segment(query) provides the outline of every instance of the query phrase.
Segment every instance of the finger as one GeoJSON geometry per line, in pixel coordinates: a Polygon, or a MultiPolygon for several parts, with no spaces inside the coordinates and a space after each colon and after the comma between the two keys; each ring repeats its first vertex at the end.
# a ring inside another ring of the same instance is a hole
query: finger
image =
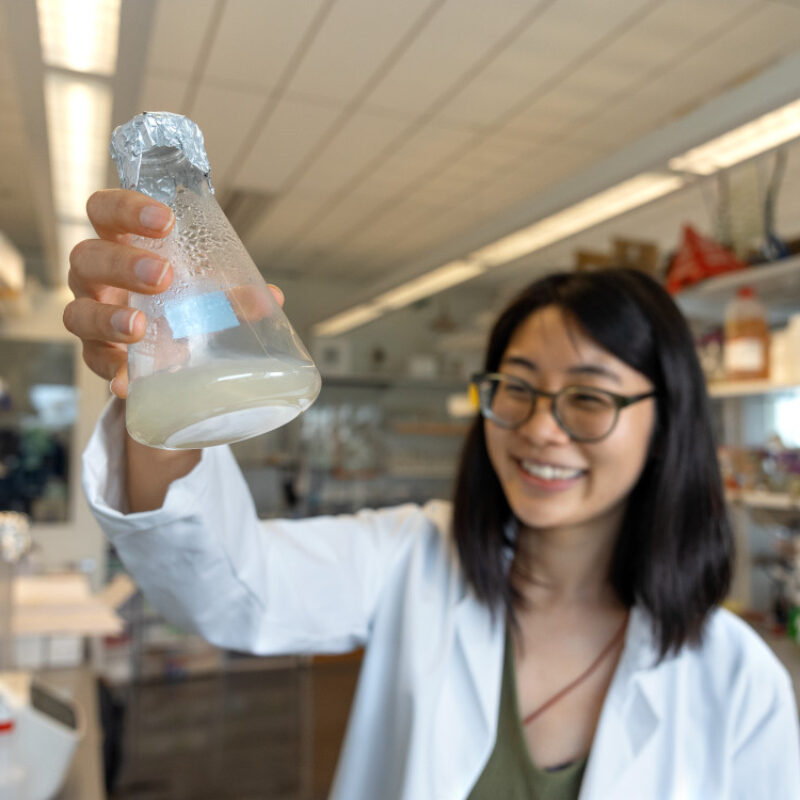
{"type": "Polygon", "coordinates": [[[115,240],[119,237],[130,234],[155,238],[162,238],[168,234],[174,225],[174,215],[168,207],[139,192],[120,189],[111,189],[94,192],[88,199],[86,208],[91,223],[101,238],[115,240]]]}
{"type": "Polygon", "coordinates": [[[281,307],[283,307],[285,301],[285,297],[283,292],[280,288],[273,284],[268,284],[268,287],[281,307]]]}
{"type": "Polygon", "coordinates": [[[127,361],[126,347],[102,342],[85,342],[83,348],[83,358],[88,367],[96,374],[108,381],[114,379],[125,366],[127,361]]]}
{"type": "Polygon", "coordinates": [[[123,363],[118,370],[115,376],[111,380],[109,384],[109,388],[112,394],[122,399],[126,399],[128,394],[129,384],[127,368],[127,363],[123,363]]]}
{"type": "Polygon", "coordinates": [[[246,284],[227,289],[226,294],[235,311],[237,318],[243,321],[256,321],[272,315],[275,311],[276,302],[279,307],[283,305],[284,299],[282,291],[276,286],[269,284],[265,288],[264,284],[257,285],[246,284]]]}
{"type": "Polygon", "coordinates": [[[124,306],[100,303],[88,298],[79,298],[68,303],[63,312],[63,323],[66,329],[85,342],[93,341],[126,344],[137,341],[144,335],[147,326],[143,311],[124,306]]]}
{"type": "Polygon", "coordinates": [[[154,294],[165,290],[172,281],[173,270],[166,259],[148,250],[131,246],[127,244],[96,239],[88,239],[78,243],[70,253],[70,267],[68,283],[76,297],[84,296],[98,299],[103,289],[109,285],[143,294],[154,294]]]}

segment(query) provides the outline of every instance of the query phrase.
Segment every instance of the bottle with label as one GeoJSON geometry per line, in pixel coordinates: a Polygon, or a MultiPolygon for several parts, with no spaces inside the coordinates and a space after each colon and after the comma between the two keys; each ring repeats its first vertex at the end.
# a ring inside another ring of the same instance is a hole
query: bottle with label
{"type": "Polygon", "coordinates": [[[765,308],[758,299],[753,287],[741,287],[726,309],[724,328],[725,335],[724,346],[724,359],[726,378],[732,380],[765,379],[769,378],[769,350],[770,336],[765,308]]]}
{"type": "Polygon", "coordinates": [[[238,441],[282,426],[310,406],[320,391],[321,381],[317,368],[214,197],[202,134],[194,122],[180,115],[160,112],[140,114],[114,131],[110,148],[124,188],[139,191],[169,206],[175,214],[175,227],[165,239],[136,238],[131,244],[152,250],[169,260],[175,275],[167,291],[154,295],[131,293],[129,305],[144,312],[147,325],[144,337],[128,348],[129,386],[125,422],[132,438],[148,446],[165,449],[197,448],[238,441]]]}

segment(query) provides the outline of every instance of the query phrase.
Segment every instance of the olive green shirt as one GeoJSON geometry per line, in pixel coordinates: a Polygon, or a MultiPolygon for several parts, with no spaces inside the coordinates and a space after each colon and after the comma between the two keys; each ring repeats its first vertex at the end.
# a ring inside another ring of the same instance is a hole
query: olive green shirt
{"type": "Polygon", "coordinates": [[[559,800],[577,800],[588,756],[581,758],[562,767],[547,769],[538,768],[531,760],[518,711],[513,649],[510,634],[506,634],[506,641],[496,742],[492,753],[483,771],[467,800],[559,800]]]}

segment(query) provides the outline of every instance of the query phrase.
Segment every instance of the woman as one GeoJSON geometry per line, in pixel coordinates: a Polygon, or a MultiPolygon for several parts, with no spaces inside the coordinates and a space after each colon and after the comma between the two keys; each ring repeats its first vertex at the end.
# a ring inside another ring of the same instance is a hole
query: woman
{"type": "MultiPolygon", "coordinates": [[[[227,447],[185,452],[153,451],[126,437],[122,400],[110,403],[84,455],[84,487],[95,514],[147,596],[168,618],[224,647],[261,653],[342,651],[365,644],[366,653],[332,796],[338,800],[537,798],[623,799],[800,797],[800,756],[796,706],[788,676],[761,640],[743,623],[717,607],[729,586],[732,552],[703,382],[687,327],[671,300],[652,280],[630,270],[614,270],[599,274],[550,276],[528,287],[503,312],[491,333],[484,372],[473,381],[482,407],[465,442],[453,505],[438,501],[332,518],[261,522],[233,457],[227,447]]],[[[125,397],[124,347],[142,336],[146,321],[126,307],[127,290],[159,292],[169,284],[171,268],[129,245],[129,234],[167,236],[172,226],[170,213],[143,195],[116,190],[93,195],[87,209],[101,240],[83,242],[72,252],[70,284],[77,298],[65,308],[65,326],[83,340],[85,361],[125,397]]]]}

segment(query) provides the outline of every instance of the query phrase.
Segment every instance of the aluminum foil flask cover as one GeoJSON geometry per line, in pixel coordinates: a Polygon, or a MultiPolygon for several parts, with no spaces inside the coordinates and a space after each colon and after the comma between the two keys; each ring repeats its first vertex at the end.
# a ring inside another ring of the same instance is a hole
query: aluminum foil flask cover
{"type": "Polygon", "coordinates": [[[131,437],[145,445],[165,449],[195,448],[234,442],[272,430],[292,420],[313,403],[322,385],[317,368],[215,199],[202,134],[192,120],[172,113],[147,112],[114,129],[110,148],[123,188],[137,190],[171,207],[176,217],[173,231],[164,239],[135,238],[132,245],[156,251],[171,262],[175,277],[167,290],[154,296],[131,293],[130,305],[143,311],[148,324],[143,339],[128,348],[129,386],[125,420],[131,437]]]}

